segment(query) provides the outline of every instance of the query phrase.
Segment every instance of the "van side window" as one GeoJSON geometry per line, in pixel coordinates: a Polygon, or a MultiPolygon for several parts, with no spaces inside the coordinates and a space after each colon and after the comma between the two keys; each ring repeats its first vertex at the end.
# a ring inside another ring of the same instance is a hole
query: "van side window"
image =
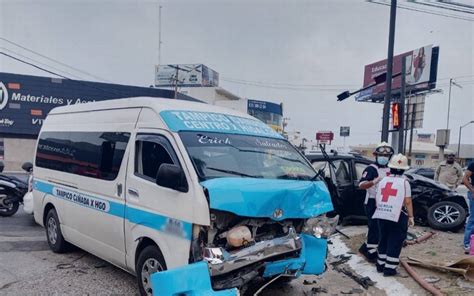
{"type": "Polygon", "coordinates": [[[150,181],[155,182],[158,171],[161,164],[179,164],[179,163],[171,145],[165,137],[157,135],[143,135],[137,135],[135,157],[135,174],[150,181]]]}
{"type": "Polygon", "coordinates": [[[130,133],[120,132],[43,132],[40,136],[37,148],[36,161],[36,166],[43,168],[105,180],[113,180],[117,177],[125,151],[130,137],[130,133]]]}

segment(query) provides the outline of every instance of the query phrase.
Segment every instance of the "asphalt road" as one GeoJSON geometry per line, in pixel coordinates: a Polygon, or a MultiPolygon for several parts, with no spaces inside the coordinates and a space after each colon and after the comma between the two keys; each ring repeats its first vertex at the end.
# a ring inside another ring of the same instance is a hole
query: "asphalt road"
{"type": "Polygon", "coordinates": [[[66,254],[55,254],[49,250],[43,228],[35,224],[32,215],[26,215],[21,208],[15,216],[4,218],[0,216],[0,295],[88,295],[135,295],[137,291],[135,277],[120,269],[102,260],[79,249],[75,249],[66,254]]]}
{"type": "MultiPolygon", "coordinates": [[[[32,215],[25,214],[21,207],[19,212],[11,217],[0,217],[0,295],[137,295],[136,277],[84,251],[77,248],[66,254],[56,254],[49,250],[44,229],[35,223],[32,215]]],[[[377,295],[385,295],[378,290],[370,289],[366,291],[351,279],[336,272],[331,267],[321,276],[304,276],[284,286],[273,285],[265,289],[259,296],[308,295],[315,295],[311,290],[317,288],[324,288],[329,295],[338,295],[343,291],[357,291],[352,294],[377,295]]]]}
{"type": "MultiPolygon", "coordinates": [[[[0,295],[123,295],[137,295],[136,277],[78,248],[66,254],[56,254],[51,251],[47,243],[44,229],[35,223],[32,215],[25,214],[21,207],[17,214],[11,217],[0,217],[0,295]]],[[[269,289],[263,295],[288,295],[279,288],[269,289]]],[[[295,287],[294,292],[301,290],[295,287]]],[[[296,294],[303,295],[302,291],[296,294]]]]}

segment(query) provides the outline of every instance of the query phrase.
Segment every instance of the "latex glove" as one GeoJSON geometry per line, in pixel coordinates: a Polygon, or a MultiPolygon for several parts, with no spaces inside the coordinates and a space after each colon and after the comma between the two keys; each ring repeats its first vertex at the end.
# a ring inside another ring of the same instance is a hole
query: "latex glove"
{"type": "Polygon", "coordinates": [[[408,220],[408,226],[410,227],[414,227],[415,225],[414,217],[410,217],[408,220]]]}

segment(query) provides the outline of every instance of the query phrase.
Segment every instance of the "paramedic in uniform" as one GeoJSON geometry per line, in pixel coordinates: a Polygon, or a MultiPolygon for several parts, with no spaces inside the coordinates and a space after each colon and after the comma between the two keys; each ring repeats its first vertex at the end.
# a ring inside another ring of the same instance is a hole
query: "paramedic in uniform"
{"type": "Polygon", "coordinates": [[[397,274],[396,268],[399,266],[399,258],[402,247],[407,235],[408,226],[414,226],[413,210],[411,196],[411,190],[409,182],[403,175],[405,171],[409,168],[407,159],[403,154],[398,154],[392,158],[389,164],[390,171],[390,175],[384,178],[379,184],[376,196],[376,209],[373,218],[379,221],[380,235],[378,248],[377,269],[378,272],[383,272],[384,276],[392,276],[397,274]]]}
{"type": "Polygon", "coordinates": [[[373,153],[376,159],[375,163],[368,166],[364,171],[358,187],[366,190],[365,209],[368,221],[368,226],[367,241],[359,248],[359,252],[363,255],[370,261],[375,263],[377,259],[377,249],[379,238],[379,230],[377,222],[372,219],[375,209],[375,198],[379,182],[389,173],[388,163],[394,152],[393,148],[387,142],[381,142],[375,149],[373,153]]]}

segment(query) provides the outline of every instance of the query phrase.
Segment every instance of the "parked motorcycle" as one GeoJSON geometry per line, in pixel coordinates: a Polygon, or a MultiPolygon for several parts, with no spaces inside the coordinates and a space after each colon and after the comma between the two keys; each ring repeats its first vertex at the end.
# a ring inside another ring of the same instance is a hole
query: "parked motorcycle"
{"type": "MultiPolygon", "coordinates": [[[[2,174],[4,167],[4,163],[0,161],[0,216],[6,217],[14,215],[18,210],[20,204],[23,203],[23,197],[28,191],[28,183],[18,178],[13,176],[9,176],[2,174]]],[[[21,167],[30,174],[32,170],[33,166],[31,163],[26,163],[21,167]]]]}

